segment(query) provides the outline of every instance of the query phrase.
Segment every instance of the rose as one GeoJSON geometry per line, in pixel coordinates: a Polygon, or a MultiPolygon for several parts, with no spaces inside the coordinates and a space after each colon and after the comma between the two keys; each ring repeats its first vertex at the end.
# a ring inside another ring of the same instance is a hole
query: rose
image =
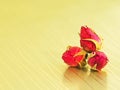
{"type": "Polygon", "coordinates": [[[62,58],[66,64],[71,65],[69,66],[74,66],[74,67],[78,66],[82,69],[86,68],[86,67],[88,63],[90,67],[91,65],[91,68],[96,70],[99,71],[108,63],[108,59],[104,52],[97,51],[101,49],[102,42],[100,38],[93,30],[86,26],[82,26],[81,29],[80,35],[79,33],[81,40],[80,38],[80,43],[82,48],[75,46],[69,46],[67,50],[62,54],[62,58]]]}
{"type": "Polygon", "coordinates": [[[88,52],[93,52],[100,49],[101,47],[101,39],[100,38],[93,30],[86,26],[82,26],[81,29],[81,31],[79,35],[80,35],[81,41],[80,39],[81,48],[82,46],[84,50],[88,52]]]}
{"type": "Polygon", "coordinates": [[[80,47],[74,46],[73,47],[69,46],[68,49],[69,50],[67,50],[63,53],[62,58],[66,64],[70,65],[71,66],[78,66],[80,62],[84,59],[85,55],[85,53],[80,47]]]}
{"type": "Polygon", "coordinates": [[[99,71],[108,63],[108,59],[104,52],[97,51],[96,53],[95,51],[95,55],[93,57],[89,58],[88,63],[93,69],[95,69],[99,71]]]}

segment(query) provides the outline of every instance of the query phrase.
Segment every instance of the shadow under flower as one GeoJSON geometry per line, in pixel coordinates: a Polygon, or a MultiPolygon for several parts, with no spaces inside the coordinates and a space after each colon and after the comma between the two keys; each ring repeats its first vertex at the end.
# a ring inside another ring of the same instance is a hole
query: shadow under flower
{"type": "Polygon", "coordinates": [[[72,67],[68,67],[64,74],[64,76],[63,81],[66,86],[71,89],[87,90],[106,90],[107,86],[107,76],[106,72],[102,71],[101,72],[91,71],[86,68],[82,69],[80,69],[72,67]]]}

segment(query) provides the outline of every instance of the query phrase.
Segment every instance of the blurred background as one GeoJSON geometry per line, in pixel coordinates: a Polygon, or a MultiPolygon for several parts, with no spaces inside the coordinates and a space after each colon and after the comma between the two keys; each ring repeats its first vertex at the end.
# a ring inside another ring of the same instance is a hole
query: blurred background
{"type": "Polygon", "coordinates": [[[0,90],[47,90],[90,90],[118,90],[120,87],[119,83],[120,81],[120,72],[119,68],[120,60],[119,62],[120,56],[119,54],[120,44],[119,40],[120,36],[120,29],[119,31],[120,23],[120,1],[118,0],[57,0],[42,0],[44,1],[38,0],[1,0],[0,3],[0,90]],[[109,61],[108,65],[104,68],[102,72],[93,72],[83,71],[73,68],[71,68],[65,64],[61,58],[62,53],[65,51],[67,46],[70,45],[79,46],[79,38],[78,33],[82,25],[86,25],[91,28],[103,38],[103,46],[102,50],[108,55],[109,61]]]}

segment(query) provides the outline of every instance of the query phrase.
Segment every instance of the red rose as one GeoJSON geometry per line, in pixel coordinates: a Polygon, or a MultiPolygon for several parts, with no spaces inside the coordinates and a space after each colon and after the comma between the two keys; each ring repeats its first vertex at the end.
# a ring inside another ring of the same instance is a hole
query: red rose
{"type": "Polygon", "coordinates": [[[91,67],[96,69],[100,71],[107,63],[108,62],[108,58],[107,57],[103,52],[97,51],[94,56],[89,59],[88,62],[88,63],[91,67]]]}
{"type": "Polygon", "coordinates": [[[83,60],[84,56],[85,55],[80,55],[80,53],[82,50],[82,49],[76,46],[72,47],[71,46],[67,49],[69,50],[67,50],[63,53],[62,58],[66,64],[67,64],[71,66],[76,66],[83,60]],[[77,56],[77,54],[78,54],[78,55],[77,56]]]}
{"type": "Polygon", "coordinates": [[[101,45],[101,40],[98,36],[94,31],[93,32],[91,28],[90,30],[90,28],[86,26],[82,26],[81,28],[80,39],[81,37],[80,43],[84,50],[88,52],[93,52],[100,49],[101,45]]]}

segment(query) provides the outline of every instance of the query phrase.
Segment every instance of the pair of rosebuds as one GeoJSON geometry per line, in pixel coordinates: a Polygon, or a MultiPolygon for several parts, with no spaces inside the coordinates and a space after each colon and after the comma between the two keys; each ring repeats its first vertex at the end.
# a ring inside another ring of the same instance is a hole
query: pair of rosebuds
{"type": "Polygon", "coordinates": [[[89,67],[93,70],[101,71],[102,68],[108,63],[108,59],[105,53],[100,51],[98,50],[100,50],[102,45],[102,41],[100,37],[90,28],[86,26],[82,26],[81,29],[79,36],[80,36],[80,43],[81,47],[73,46],[68,46],[67,50],[63,53],[62,58],[66,64],[71,65],[69,66],[84,68],[87,66],[91,66],[89,67]]]}

